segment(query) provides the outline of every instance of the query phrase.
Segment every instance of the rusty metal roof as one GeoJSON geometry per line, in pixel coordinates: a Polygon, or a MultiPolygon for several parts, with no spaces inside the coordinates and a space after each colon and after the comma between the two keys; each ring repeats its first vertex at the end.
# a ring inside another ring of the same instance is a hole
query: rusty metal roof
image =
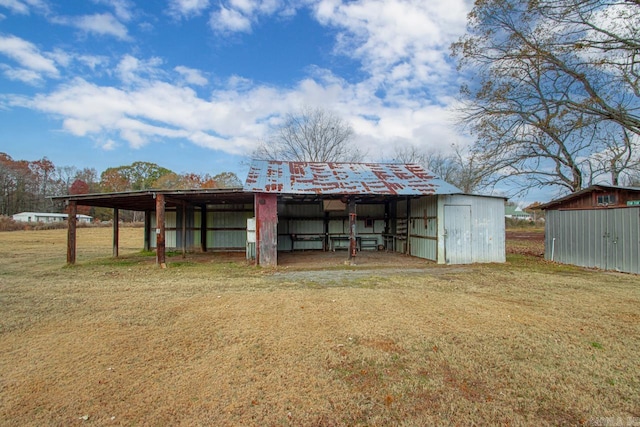
{"type": "Polygon", "coordinates": [[[191,205],[200,205],[224,203],[253,203],[253,194],[246,192],[241,188],[224,188],[222,189],[164,190],[144,190],[113,193],[105,193],[58,196],[52,197],[52,200],[63,201],[75,201],[78,205],[114,208],[138,211],[155,210],[155,195],[161,193],[165,195],[166,206],[191,205]]]}
{"type": "Polygon", "coordinates": [[[444,194],[460,194],[461,190],[437,177],[419,165],[413,164],[357,163],[330,163],[253,160],[244,188],[245,191],[268,193],[306,195],[387,195],[414,196],[444,194]]]}

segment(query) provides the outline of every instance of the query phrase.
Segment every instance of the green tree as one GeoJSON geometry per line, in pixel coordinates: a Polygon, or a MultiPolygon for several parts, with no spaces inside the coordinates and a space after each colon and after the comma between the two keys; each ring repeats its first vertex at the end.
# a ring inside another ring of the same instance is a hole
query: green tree
{"type": "Polygon", "coordinates": [[[104,192],[118,192],[132,190],[143,190],[153,188],[155,183],[164,175],[175,174],[170,170],[153,163],[139,161],[128,165],[110,168],[106,169],[101,175],[101,186],[104,192]]]}

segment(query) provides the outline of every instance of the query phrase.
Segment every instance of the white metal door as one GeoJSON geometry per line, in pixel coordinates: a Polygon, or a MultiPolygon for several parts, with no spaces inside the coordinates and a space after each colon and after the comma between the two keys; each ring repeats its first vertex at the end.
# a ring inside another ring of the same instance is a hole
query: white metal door
{"type": "Polygon", "coordinates": [[[468,264],[473,262],[472,256],[471,227],[471,205],[444,205],[445,251],[445,262],[448,264],[468,264]]]}

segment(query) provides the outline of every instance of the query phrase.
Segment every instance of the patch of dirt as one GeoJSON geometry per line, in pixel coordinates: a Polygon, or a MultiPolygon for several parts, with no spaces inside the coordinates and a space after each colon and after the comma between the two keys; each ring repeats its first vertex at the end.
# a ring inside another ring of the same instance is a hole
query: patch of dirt
{"type": "Polygon", "coordinates": [[[506,241],[513,240],[543,242],[544,242],[544,231],[540,230],[533,231],[513,230],[506,230],[506,241]]]}
{"type": "Polygon", "coordinates": [[[540,257],[544,257],[544,230],[522,230],[514,229],[506,231],[506,254],[516,254],[540,257]]]}

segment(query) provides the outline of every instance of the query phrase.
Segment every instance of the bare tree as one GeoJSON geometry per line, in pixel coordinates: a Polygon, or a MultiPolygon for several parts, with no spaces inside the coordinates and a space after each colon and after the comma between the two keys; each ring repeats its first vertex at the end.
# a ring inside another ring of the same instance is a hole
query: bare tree
{"type": "Polygon", "coordinates": [[[350,145],[354,133],[352,127],[335,113],[319,108],[304,107],[299,112],[287,114],[282,125],[275,129],[266,142],[261,145],[254,153],[253,157],[261,159],[298,161],[323,162],[357,162],[362,160],[364,156],[354,145],[350,145]]]}
{"type": "Polygon", "coordinates": [[[492,172],[482,162],[478,161],[478,154],[463,149],[457,145],[453,145],[453,153],[447,154],[434,150],[422,151],[414,146],[408,146],[396,147],[394,151],[394,160],[401,163],[413,163],[420,164],[443,180],[459,188],[465,193],[470,194],[481,190],[487,188],[492,172]]]}
{"type": "Polygon", "coordinates": [[[523,188],[551,186],[560,186],[570,191],[576,191],[607,169],[615,182],[620,174],[637,167],[634,142],[640,133],[640,4],[622,0],[484,0],[477,2],[469,16],[468,33],[452,46],[453,53],[460,61],[460,68],[470,72],[470,83],[461,90],[466,99],[461,121],[477,138],[473,152],[477,153],[477,159],[495,172],[494,180],[512,180],[523,188]],[[613,138],[611,129],[618,129],[614,133],[623,136],[613,138]]]}

